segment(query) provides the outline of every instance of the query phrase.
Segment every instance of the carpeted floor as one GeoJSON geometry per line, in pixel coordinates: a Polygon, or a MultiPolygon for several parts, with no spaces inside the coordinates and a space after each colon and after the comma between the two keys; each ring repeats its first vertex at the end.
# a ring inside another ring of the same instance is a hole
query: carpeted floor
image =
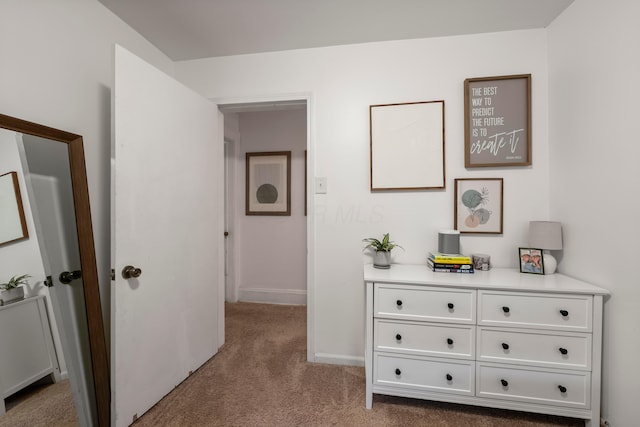
{"type": "Polygon", "coordinates": [[[347,426],[478,426],[491,427],[576,426],[585,425],[582,421],[573,419],[392,397],[375,396],[372,410],[364,409],[365,368],[306,363],[306,307],[242,303],[226,304],[226,343],[217,355],[210,360],[139,419],[134,426],[347,426]]]}
{"type": "Polygon", "coordinates": [[[53,384],[44,381],[36,383],[24,389],[5,400],[6,408],[6,414],[0,417],[0,427],[67,427],[78,426],[78,422],[72,396],[71,388],[68,380],[63,380],[53,384]]]}

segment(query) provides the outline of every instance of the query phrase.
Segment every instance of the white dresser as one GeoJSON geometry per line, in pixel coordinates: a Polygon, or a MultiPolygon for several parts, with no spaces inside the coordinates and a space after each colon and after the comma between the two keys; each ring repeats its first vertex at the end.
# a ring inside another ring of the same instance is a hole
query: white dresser
{"type": "Polygon", "coordinates": [[[0,307],[0,416],[5,413],[4,399],[25,387],[50,374],[54,382],[57,378],[59,370],[46,309],[44,296],[35,296],[0,307]]]}
{"type": "Polygon", "coordinates": [[[366,338],[365,342],[366,394],[366,408],[372,407],[374,393],[558,415],[585,419],[586,424],[599,425],[600,407],[603,296],[609,294],[606,290],[560,274],[546,275],[523,274],[514,269],[495,269],[468,274],[434,273],[425,265],[393,265],[388,271],[364,265],[364,280],[366,287],[366,338]]]}

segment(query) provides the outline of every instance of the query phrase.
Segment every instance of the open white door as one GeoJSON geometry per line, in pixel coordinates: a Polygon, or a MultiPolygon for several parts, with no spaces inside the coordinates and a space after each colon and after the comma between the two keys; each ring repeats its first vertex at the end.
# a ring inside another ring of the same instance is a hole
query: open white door
{"type": "Polygon", "coordinates": [[[117,426],[128,426],[218,351],[218,295],[223,263],[223,133],[217,106],[120,47],[116,45],[115,66],[115,142],[112,183],[112,265],[115,269],[115,279],[112,283],[111,342],[112,422],[117,426]],[[123,278],[123,269],[132,265],[132,278],[123,278]],[[142,274],[135,278],[137,268],[142,274]]]}

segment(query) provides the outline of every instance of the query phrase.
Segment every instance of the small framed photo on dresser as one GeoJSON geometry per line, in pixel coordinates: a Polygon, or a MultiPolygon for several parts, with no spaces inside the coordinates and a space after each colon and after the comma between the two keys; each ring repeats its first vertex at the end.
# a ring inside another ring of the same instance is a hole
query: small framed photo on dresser
{"type": "Polygon", "coordinates": [[[544,275],[544,269],[543,250],[535,248],[519,248],[519,256],[520,272],[522,273],[539,274],[544,275]]]}

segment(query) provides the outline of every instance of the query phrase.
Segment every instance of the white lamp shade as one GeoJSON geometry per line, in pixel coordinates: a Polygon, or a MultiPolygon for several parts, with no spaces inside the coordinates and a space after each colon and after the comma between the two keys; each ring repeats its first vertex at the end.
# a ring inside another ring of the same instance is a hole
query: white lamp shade
{"type": "Polygon", "coordinates": [[[546,221],[530,221],[529,230],[529,243],[530,247],[548,250],[559,250],[563,248],[562,237],[562,227],[560,222],[546,221]]]}

